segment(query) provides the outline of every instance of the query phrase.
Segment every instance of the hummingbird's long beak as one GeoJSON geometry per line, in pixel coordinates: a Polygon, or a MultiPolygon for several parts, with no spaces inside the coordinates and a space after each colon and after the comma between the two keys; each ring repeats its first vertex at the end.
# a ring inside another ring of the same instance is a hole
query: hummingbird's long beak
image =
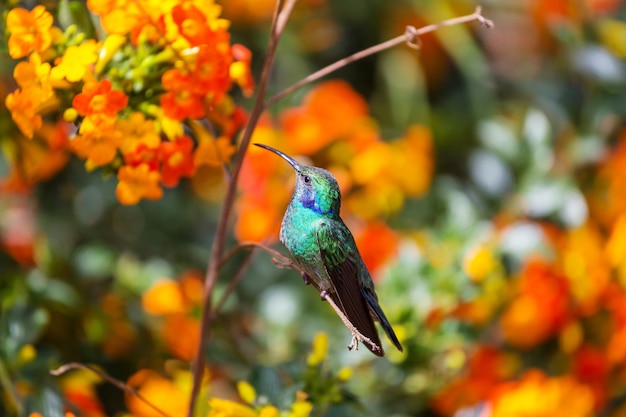
{"type": "Polygon", "coordinates": [[[282,152],[267,145],[258,143],[254,143],[254,145],[263,148],[272,152],[278,155],[288,162],[296,171],[300,171],[300,164],[292,158],[282,152]]]}

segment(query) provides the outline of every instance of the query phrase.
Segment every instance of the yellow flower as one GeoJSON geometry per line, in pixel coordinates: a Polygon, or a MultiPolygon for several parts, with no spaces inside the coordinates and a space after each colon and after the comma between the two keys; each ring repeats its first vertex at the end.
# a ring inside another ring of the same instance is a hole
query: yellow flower
{"type": "Polygon", "coordinates": [[[497,266],[497,262],[491,250],[483,245],[477,247],[470,250],[463,260],[463,271],[469,276],[472,281],[477,282],[483,281],[497,266]]]}
{"type": "Polygon", "coordinates": [[[315,335],[312,346],[312,351],[309,355],[307,359],[308,365],[313,367],[318,365],[324,361],[327,355],[328,347],[328,334],[321,332],[319,332],[315,335]]]}
{"type": "Polygon", "coordinates": [[[217,398],[213,398],[209,400],[209,405],[211,409],[207,415],[207,417],[257,417],[257,413],[250,407],[233,401],[217,398]]]}
{"type": "Polygon", "coordinates": [[[298,399],[292,406],[288,417],[308,417],[313,409],[313,404],[305,400],[298,399]]]}
{"type": "Polygon", "coordinates": [[[273,406],[269,405],[267,405],[260,409],[258,416],[261,417],[277,417],[279,416],[279,412],[277,408],[273,406]]]}
{"type": "Polygon", "coordinates": [[[98,59],[97,51],[98,45],[95,40],[89,39],[80,45],[68,47],[63,56],[51,72],[51,77],[56,80],[60,80],[65,79],[71,82],[77,82],[84,79],[90,68],[98,59]]]}
{"type": "Polygon", "coordinates": [[[42,5],[38,5],[31,11],[21,8],[12,9],[7,15],[7,28],[11,35],[8,42],[9,52],[10,56],[15,59],[23,57],[34,51],[41,52],[47,49],[52,44],[52,33],[51,29],[53,22],[53,17],[42,5]]]}
{"type": "Polygon", "coordinates": [[[237,390],[241,398],[248,404],[253,405],[256,398],[256,391],[252,385],[245,381],[239,381],[237,384],[237,390]]]}

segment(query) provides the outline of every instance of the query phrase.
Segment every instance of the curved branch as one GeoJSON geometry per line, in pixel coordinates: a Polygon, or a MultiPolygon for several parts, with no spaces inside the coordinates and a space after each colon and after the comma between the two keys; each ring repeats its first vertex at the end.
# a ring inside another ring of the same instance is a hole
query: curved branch
{"type": "Polygon", "coordinates": [[[418,29],[412,26],[408,26],[404,34],[383,42],[339,60],[311,74],[299,81],[276,94],[266,101],[265,108],[266,108],[298,89],[323,77],[349,64],[385,50],[405,42],[411,47],[415,48],[419,46],[418,37],[430,32],[434,31],[442,27],[477,21],[489,29],[494,26],[493,22],[482,15],[482,8],[478,5],[474,12],[468,15],[449,19],[438,23],[425,26],[418,29]]]}
{"type": "Polygon", "coordinates": [[[172,417],[160,409],[155,405],[149,401],[137,391],[130,387],[125,383],[111,376],[104,372],[90,366],[77,362],[71,362],[60,366],[56,369],[48,371],[52,376],[59,376],[73,369],[83,369],[89,371],[131,395],[136,397],[142,401],[160,415],[164,417],[172,417]]]}
{"type": "Polygon", "coordinates": [[[187,416],[193,417],[196,400],[200,390],[205,368],[204,353],[207,341],[212,316],[211,312],[212,296],[218,275],[219,267],[224,250],[227,228],[236,193],[238,179],[246,152],[253,132],[264,109],[264,98],[279,39],[296,0],[285,0],[284,6],[281,1],[277,1],[273,17],[267,55],[264,64],[254,104],[239,147],[234,160],[233,167],[224,202],[218,223],[215,238],[208,265],[204,283],[203,300],[203,309],[200,326],[200,339],[194,362],[193,373],[193,384],[187,416]]]}

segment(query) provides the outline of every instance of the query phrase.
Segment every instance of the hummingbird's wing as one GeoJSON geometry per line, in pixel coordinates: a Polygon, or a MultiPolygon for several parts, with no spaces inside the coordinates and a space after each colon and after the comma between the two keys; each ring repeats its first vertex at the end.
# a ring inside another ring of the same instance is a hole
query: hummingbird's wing
{"type": "Polygon", "coordinates": [[[384,352],[366,300],[363,295],[358,276],[358,262],[355,258],[358,254],[356,247],[353,243],[353,239],[348,229],[343,224],[339,224],[335,221],[322,221],[319,226],[317,232],[317,239],[322,261],[335,290],[330,295],[354,327],[377,346],[378,350],[374,349],[365,342],[366,347],[378,356],[383,356],[384,352]]]}

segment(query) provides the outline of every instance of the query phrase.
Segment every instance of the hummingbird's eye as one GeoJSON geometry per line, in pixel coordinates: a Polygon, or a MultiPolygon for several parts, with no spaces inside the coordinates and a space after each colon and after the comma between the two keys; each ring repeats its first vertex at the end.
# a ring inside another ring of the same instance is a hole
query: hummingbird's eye
{"type": "Polygon", "coordinates": [[[304,178],[304,182],[306,183],[310,183],[311,181],[311,180],[310,176],[305,175],[304,178]]]}

